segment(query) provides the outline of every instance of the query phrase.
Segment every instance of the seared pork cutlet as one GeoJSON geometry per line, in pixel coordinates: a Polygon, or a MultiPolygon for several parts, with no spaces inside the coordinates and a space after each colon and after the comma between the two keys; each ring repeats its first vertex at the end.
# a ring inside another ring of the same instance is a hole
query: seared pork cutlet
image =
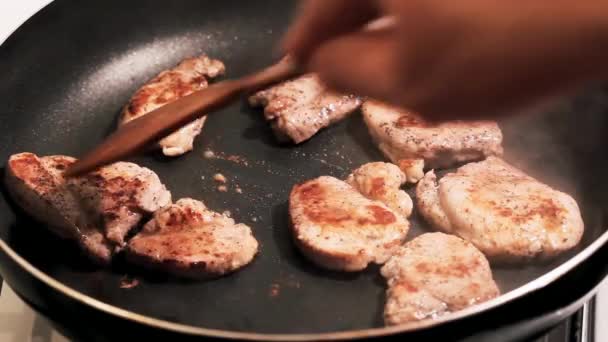
{"type": "MultiPolygon", "coordinates": [[[[224,65],[221,61],[209,58],[205,54],[198,57],[186,59],[174,68],[162,72],[138,90],[133,96],[125,107],[120,118],[120,125],[142,116],[158,108],[191,94],[208,86],[208,78],[214,78],[224,73],[225,69],[224,65]]],[[[186,125],[158,142],[165,156],[179,156],[193,149],[194,138],[200,134],[205,121],[205,116],[186,125]]]]}
{"type": "Polygon", "coordinates": [[[49,225],[50,229],[61,237],[76,240],[89,258],[100,264],[108,264],[111,260],[112,255],[123,247],[125,235],[138,224],[143,214],[149,213],[170,202],[170,194],[152,171],[130,163],[118,163],[110,165],[90,175],[65,181],[62,175],[64,170],[76,160],[72,157],[62,156],[39,157],[31,153],[20,153],[10,157],[7,168],[6,179],[7,188],[15,202],[34,218],[49,225]]]}
{"type": "Polygon", "coordinates": [[[384,312],[385,324],[390,325],[435,318],[499,296],[500,292],[494,280],[487,258],[470,243],[456,236],[440,233],[426,233],[408,242],[400,248],[381,269],[381,273],[388,283],[387,297],[384,312]]]}
{"type": "Polygon", "coordinates": [[[417,205],[422,215],[436,228],[459,236],[471,242],[492,261],[505,262],[521,261],[535,257],[550,257],[571,249],[579,243],[583,234],[584,226],[578,206],[573,198],[542,183],[496,157],[488,157],[485,161],[468,164],[459,168],[456,172],[446,175],[437,182],[435,174],[430,170],[417,186],[417,205]]]}
{"type": "Polygon", "coordinates": [[[411,160],[422,159],[426,168],[444,168],[463,162],[482,159],[489,156],[502,154],[502,133],[496,122],[486,121],[464,122],[459,121],[436,124],[426,122],[416,114],[374,101],[366,101],[363,106],[363,116],[372,137],[380,149],[392,162],[405,168],[411,164],[411,160]]]}
{"type": "Polygon", "coordinates": [[[149,169],[127,162],[117,162],[81,177],[68,179],[67,184],[70,191],[80,199],[82,208],[95,218],[102,226],[106,238],[116,245],[121,247],[125,245],[125,236],[147,215],[151,214],[158,209],[171,203],[171,194],[160,181],[157,175],[149,169]]]}
{"type": "Polygon", "coordinates": [[[369,263],[383,264],[403,242],[409,229],[409,223],[404,217],[381,202],[368,199],[344,181],[328,176],[323,176],[295,186],[290,194],[289,209],[292,225],[292,232],[296,244],[305,256],[318,265],[328,269],[346,271],[357,271],[365,269],[369,263]]]}
{"type": "Polygon", "coordinates": [[[400,189],[402,185],[406,182],[407,176],[396,165],[382,162],[371,162],[363,165],[351,173],[347,178],[347,182],[363,195],[369,199],[381,201],[393,210],[407,218],[411,215],[413,204],[412,200],[406,192],[400,189]]]}
{"type": "Polygon", "coordinates": [[[330,91],[322,84],[317,76],[313,74],[309,74],[277,85],[265,90],[260,91],[250,97],[248,102],[253,106],[263,106],[266,120],[270,121],[275,134],[280,141],[291,141],[297,144],[309,139],[321,129],[341,120],[354,111],[360,106],[360,99],[351,95],[336,94],[330,91]]]}
{"type": "Polygon", "coordinates": [[[217,276],[233,272],[243,267],[252,261],[258,250],[258,243],[252,234],[251,228],[244,224],[238,224],[232,219],[224,215],[211,211],[202,202],[191,199],[180,199],[176,203],[159,210],[155,213],[153,218],[144,226],[143,230],[130,240],[127,251],[127,257],[132,261],[150,268],[159,270],[182,277],[196,278],[217,276]]]}

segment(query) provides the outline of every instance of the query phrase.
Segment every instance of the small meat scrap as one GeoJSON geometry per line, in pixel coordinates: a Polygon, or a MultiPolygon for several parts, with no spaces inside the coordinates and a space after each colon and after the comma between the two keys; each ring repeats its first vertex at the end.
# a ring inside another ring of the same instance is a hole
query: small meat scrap
{"type": "Polygon", "coordinates": [[[209,150],[205,150],[205,153],[204,151],[203,156],[207,159],[211,159],[215,158],[215,153],[213,151],[209,150]]]}
{"type": "Polygon", "coordinates": [[[397,164],[400,169],[404,172],[407,177],[407,183],[416,183],[424,177],[424,159],[400,159],[397,164]]]}
{"type": "Polygon", "coordinates": [[[270,294],[269,292],[270,297],[277,297],[280,293],[280,285],[276,283],[272,284],[270,290],[270,294]]]}
{"type": "Polygon", "coordinates": [[[213,177],[213,179],[217,182],[221,183],[225,183],[227,182],[227,178],[222,174],[220,173],[216,173],[213,177]]]}
{"type": "Polygon", "coordinates": [[[398,213],[407,218],[412,214],[413,202],[407,193],[399,188],[406,182],[406,175],[395,164],[380,162],[371,162],[363,165],[351,173],[348,177],[347,182],[363,195],[373,200],[378,200],[382,202],[398,213]]]}
{"type": "Polygon", "coordinates": [[[220,192],[227,192],[228,190],[227,186],[223,185],[221,185],[217,187],[217,190],[220,192]]]}
{"type": "Polygon", "coordinates": [[[120,288],[123,289],[131,289],[137,287],[139,284],[139,280],[135,278],[132,278],[125,276],[121,279],[120,286],[120,288]]]}

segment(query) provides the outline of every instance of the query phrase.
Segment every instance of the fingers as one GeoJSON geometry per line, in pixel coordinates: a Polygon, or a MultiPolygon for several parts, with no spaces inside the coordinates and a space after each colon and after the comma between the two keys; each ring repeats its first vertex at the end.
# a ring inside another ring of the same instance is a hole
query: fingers
{"type": "Polygon", "coordinates": [[[384,30],[380,31],[352,33],[327,42],[319,46],[311,56],[308,66],[310,70],[317,72],[323,81],[330,87],[338,91],[366,95],[386,100],[387,94],[393,93],[396,82],[394,70],[397,66],[394,32],[393,30],[384,30]]]}
{"type": "Polygon", "coordinates": [[[306,0],[303,3],[295,22],[284,37],[281,46],[284,52],[292,55],[299,61],[306,62],[313,51],[322,43],[335,37],[358,30],[363,25],[377,16],[378,12],[376,1],[370,0],[306,0]]]}

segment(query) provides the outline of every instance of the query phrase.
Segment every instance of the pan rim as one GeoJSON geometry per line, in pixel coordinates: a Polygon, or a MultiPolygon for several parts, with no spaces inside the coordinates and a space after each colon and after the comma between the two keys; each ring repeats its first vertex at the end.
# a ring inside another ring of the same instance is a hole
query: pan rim
{"type": "MultiPolygon", "coordinates": [[[[23,257],[18,254],[4,239],[0,237],[0,251],[30,275],[47,286],[81,304],[85,305],[109,315],[146,326],[168,331],[196,336],[254,341],[298,341],[321,340],[335,341],[379,337],[431,328],[484,312],[508,303],[528,294],[539,290],[552,283],[582,263],[595,253],[600,248],[608,243],[608,230],[606,230],[590,244],[575,255],[552,270],[533,280],[521,286],[490,300],[462,310],[443,316],[438,319],[407,323],[402,325],[323,333],[298,333],[300,334],[241,332],[207,328],[172,322],[144,315],[112,305],[87,295],[64,284],[38,269],[23,257]]],[[[49,0],[17,27],[0,42],[0,52],[6,47],[7,43],[11,40],[33,20],[58,1],[54,0],[49,0]]]]}
{"type": "Polygon", "coordinates": [[[60,282],[37,268],[11,248],[4,240],[0,238],[0,251],[4,252],[9,258],[32,276],[49,287],[78,302],[110,315],[143,325],[178,333],[208,337],[257,341],[294,341],[327,340],[331,341],[378,337],[421,330],[434,327],[487,311],[517,299],[525,295],[539,290],[552,283],[582,263],[608,242],[608,231],[605,231],[587,247],[554,269],[534,280],[502,295],[486,302],[449,314],[438,319],[407,323],[402,325],[354,330],[323,333],[285,334],[246,332],[240,332],[200,327],[164,320],[137,313],[106,303],[76,290],[60,282]]]}

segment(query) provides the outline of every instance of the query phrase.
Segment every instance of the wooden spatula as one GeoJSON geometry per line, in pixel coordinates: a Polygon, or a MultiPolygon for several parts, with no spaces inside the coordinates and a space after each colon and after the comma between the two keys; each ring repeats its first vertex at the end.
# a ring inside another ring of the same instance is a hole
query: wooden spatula
{"type": "Polygon", "coordinates": [[[238,99],[244,94],[252,92],[268,86],[274,83],[288,79],[298,74],[298,69],[295,62],[290,58],[284,58],[278,63],[261,71],[240,79],[220,82],[157,109],[124,125],[94,149],[69,167],[64,174],[67,178],[82,175],[103,166],[129,157],[142,151],[151,144],[156,142],[185,125],[209,113],[219,109],[238,99]]]}

